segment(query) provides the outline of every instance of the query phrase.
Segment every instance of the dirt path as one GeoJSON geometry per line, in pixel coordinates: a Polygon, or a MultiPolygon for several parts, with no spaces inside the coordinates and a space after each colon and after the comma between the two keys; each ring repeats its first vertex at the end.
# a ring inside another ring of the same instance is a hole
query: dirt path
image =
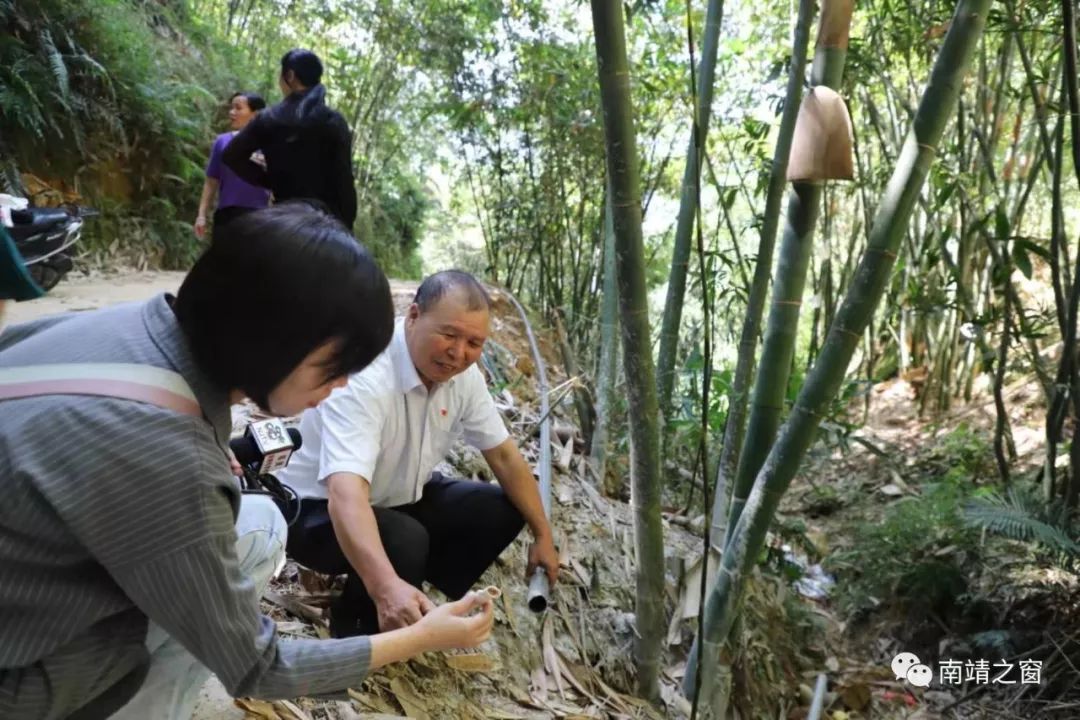
{"type": "MultiPolygon", "coordinates": [[[[46,296],[33,301],[11,304],[7,310],[6,321],[14,324],[62,312],[91,310],[120,303],[144,300],[162,292],[176,292],[186,274],[178,271],[130,271],[70,276],[64,280],[46,296]]],[[[415,282],[391,280],[391,288],[400,310],[403,302],[407,303],[416,287],[415,282]]]]}
{"type": "Polygon", "coordinates": [[[184,276],[183,272],[132,271],[106,274],[96,273],[85,276],[69,276],[45,297],[32,301],[12,304],[8,310],[8,321],[14,324],[61,312],[89,310],[119,303],[143,300],[161,292],[176,292],[184,276]]]}

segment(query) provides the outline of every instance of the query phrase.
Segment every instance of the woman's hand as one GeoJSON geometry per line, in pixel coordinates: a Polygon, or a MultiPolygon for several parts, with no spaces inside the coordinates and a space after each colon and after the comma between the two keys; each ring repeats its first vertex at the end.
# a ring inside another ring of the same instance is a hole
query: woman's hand
{"type": "Polygon", "coordinates": [[[487,640],[491,633],[494,619],[493,602],[490,596],[484,591],[469,593],[459,600],[436,607],[419,620],[414,627],[423,632],[424,643],[428,650],[447,650],[457,648],[472,648],[487,640]]]}
{"type": "Polygon", "coordinates": [[[243,477],[243,469],[236,457],[231,448],[227,448],[227,454],[231,472],[233,476],[239,477],[243,477]]]}
{"type": "Polygon", "coordinates": [[[485,641],[490,635],[493,625],[494,615],[492,598],[484,591],[470,593],[460,600],[435,607],[416,623],[409,626],[371,636],[371,649],[369,669],[373,670],[391,663],[403,661],[425,652],[474,647],[485,641]]]}
{"type": "Polygon", "coordinates": [[[194,232],[200,239],[205,237],[207,220],[204,215],[199,215],[196,219],[194,225],[194,232]]]}

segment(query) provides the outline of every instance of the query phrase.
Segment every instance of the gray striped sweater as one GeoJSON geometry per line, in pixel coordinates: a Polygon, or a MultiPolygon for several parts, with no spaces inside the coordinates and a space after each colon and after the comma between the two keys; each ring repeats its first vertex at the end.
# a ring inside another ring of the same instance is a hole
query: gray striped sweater
{"type": "Polygon", "coordinates": [[[276,698],[335,692],[362,682],[370,662],[370,639],[363,637],[340,640],[280,640],[272,620],[260,614],[253,584],[238,571],[234,522],[240,496],[225,454],[230,428],[227,390],[212,385],[196,366],[165,295],[149,301],[97,311],[57,316],[6,329],[0,336],[0,367],[69,362],[141,363],[178,371],[193,389],[208,419],[198,419],[134,401],[85,396],[48,396],[0,402],[0,718],[7,720],[59,720],[82,708],[86,717],[94,717],[93,705],[148,662],[145,641],[148,618],[156,622],[214,672],[233,695],[276,698]]]}

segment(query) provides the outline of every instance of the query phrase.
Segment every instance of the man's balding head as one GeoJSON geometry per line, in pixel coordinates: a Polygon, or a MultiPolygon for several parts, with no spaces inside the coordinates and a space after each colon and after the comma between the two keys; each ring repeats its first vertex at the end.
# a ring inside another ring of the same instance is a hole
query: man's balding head
{"type": "Polygon", "coordinates": [[[466,370],[479,359],[489,332],[491,298],[475,276],[459,270],[448,270],[431,275],[422,282],[408,311],[405,324],[406,341],[412,361],[420,377],[429,388],[435,384],[445,382],[466,370]]]}
{"type": "Polygon", "coordinates": [[[428,311],[449,293],[455,293],[469,311],[485,310],[490,311],[491,299],[481,283],[471,274],[461,270],[451,269],[430,275],[422,282],[415,295],[413,301],[418,307],[421,313],[428,311]]]}

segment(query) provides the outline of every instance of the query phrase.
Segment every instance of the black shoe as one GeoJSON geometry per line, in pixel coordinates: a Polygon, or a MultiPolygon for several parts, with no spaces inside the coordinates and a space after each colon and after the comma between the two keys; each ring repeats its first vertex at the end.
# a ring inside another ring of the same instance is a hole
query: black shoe
{"type": "Polygon", "coordinates": [[[329,623],[330,633],[333,638],[341,638],[378,633],[378,623],[374,608],[370,603],[357,602],[348,598],[346,593],[342,593],[332,603],[329,609],[329,623]],[[365,618],[364,607],[365,603],[367,607],[367,615],[365,618]]]}
{"type": "Polygon", "coordinates": [[[330,611],[329,628],[331,637],[336,638],[345,638],[365,634],[360,627],[359,618],[355,615],[338,606],[333,606],[330,611]]]}

